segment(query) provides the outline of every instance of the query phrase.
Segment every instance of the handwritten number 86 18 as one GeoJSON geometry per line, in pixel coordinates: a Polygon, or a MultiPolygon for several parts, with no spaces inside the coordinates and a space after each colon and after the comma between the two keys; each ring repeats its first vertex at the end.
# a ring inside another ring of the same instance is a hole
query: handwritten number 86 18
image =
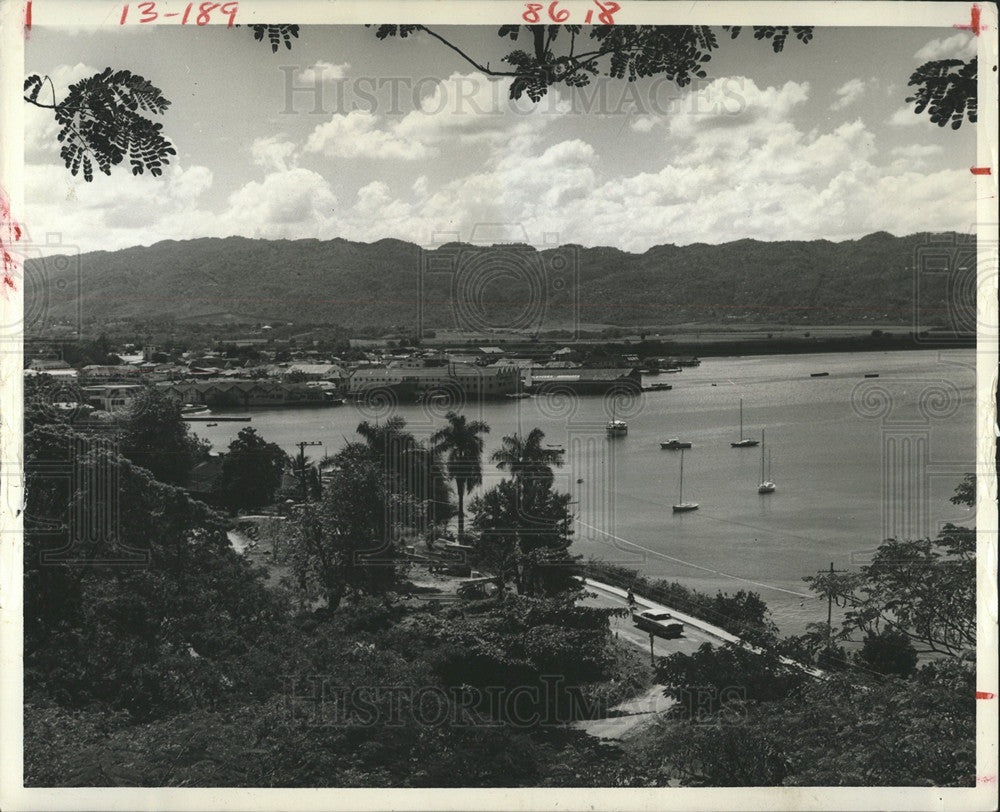
{"type": "MultiPolygon", "coordinates": [[[[602,2],[594,0],[595,5],[601,10],[596,19],[602,25],[614,25],[613,15],[622,8],[617,2],[602,2]]],[[[535,24],[541,22],[541,11],[545,4],[541,3],[525,3],[526,10],[521,16],[525,22],[535,24]]],[[[570,13],[568,9],[558,9],[558,0],[556,0],[548,5],[547,12],[548,17],[552,22],[563,23],[569,19],[570,13]]],[[[593,22],[593,9],[589,9],[584,20],[587,25],[593,22]]]]}

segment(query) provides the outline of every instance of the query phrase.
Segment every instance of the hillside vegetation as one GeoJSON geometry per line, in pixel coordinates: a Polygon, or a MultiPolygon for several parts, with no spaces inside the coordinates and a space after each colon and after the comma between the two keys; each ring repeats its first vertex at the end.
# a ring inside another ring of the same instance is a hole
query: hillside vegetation
{"type": "Polygon", "coordinates": [[[485,329],[490,327],[557,328],[581,322],[631,326],[688,322],[735,321],[822,324],[913,323],[914,306],[920,308],[920,326],[956,326],[956,304],[961,311],[963,291],[975,291],[975,244],[972,237],[951,234],[896,237],[881,231],[858,240],[765,242],[742,240],[718,245],[656,246],[639,255],[605,247],[562,246],[540,251],[525,245],[473,246],[454,242],[431,250],[389,238],[369,244],[342,240],[263,240],[234,237],[159,242],[151,246],[29,261],[26,276],[26,312],[46,312],[46,322],[76,319],[78,310],[86,323],[116,317],[204,320],[322,322],[349,326],[396,325],[485,329]],[[944,271],[918,274],[912,269],[932,252],[944,271]]]}

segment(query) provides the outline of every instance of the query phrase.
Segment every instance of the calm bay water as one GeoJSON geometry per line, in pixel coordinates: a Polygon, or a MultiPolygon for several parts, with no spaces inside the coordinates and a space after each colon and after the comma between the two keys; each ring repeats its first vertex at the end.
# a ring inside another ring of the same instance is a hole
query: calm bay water
{"type": "MultiPolygon", "coordinates": [[[[975,352],[971,350],[735,357],[703,360],[702,366],[646,380],[673,384],[672,391],[644,393],[638,400],[545,397],[467,404],[460,411],[491,426],[485,449],[488,458],[505,434],[542,427],[548,443],[566,447],[566,465],[557,472],[557,487],[574,495],[577,518],[573,551],[634,567],[651,576],[673,579],[703,591],[754,589],[768,602],[783,633],[802,633],[806,623],[825,620],[826,604],[811,596],[801,578],[831,564],[842,570],[865,563],[865,555],[887,535],[932,535],[943,522],[972,523],[971,512],[948,501],[963,472],[975,470],[975,352]],[[764,428],[777,493],[759,496],[761,448],[734,449],[728,444],[739,437],[739,398],[743,398],[745,435],[759,439],[764,428]],[[679,452],[661,450],[658,442],[675,436],[694,443],[684,457],[684,500],[699,502],[699,511],[674,515],[670,507],[678,500],[679,452]],[[628,420],[629,435],[609,440],[603,426],[612,417],[628,420]]],[[[442,425],[448,406],[402,405],[379,411],[350,404],[326,409],[253,410],[251,427],[292,454],[298,440],[316,440],[326,444],[307,451],[333,453],[355,434],[358,422],[400,414],[417,438],[425,438],[442,425]]],[[[193,423],[194,431],[223,450],[246,423],[221,423],[213,427],[193,423]]],[[[485,487],[503,475],[486,464],[485,487]]]]}

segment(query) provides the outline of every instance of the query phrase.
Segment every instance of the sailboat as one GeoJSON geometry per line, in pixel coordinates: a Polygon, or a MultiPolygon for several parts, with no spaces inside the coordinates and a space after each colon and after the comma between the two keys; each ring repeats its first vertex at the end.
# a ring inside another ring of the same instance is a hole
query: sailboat
{"type": "Polygon", "coordinates": [[[681,449],[680,469],[679,490],[679,496],[678,503],[673,505],[672,509],[674,513],[687,512],[697,510],[699,506],[697,503],[689,502],[684,502],[683,497],[683,470],[684,450],[681,449]]]}
{"type": "Polygon", "coordinates": [[[758,487],[758,494],[765,494],[773,493],[777,487],[770,477],[770,452],[768,452],[768,469],[766,479],[765,476],[764,457],[765,439],[765,433],[762,429],[761,450],[761,474],[760,483],[758,487]]]}
{"type": "Polygon", "coordinates": [[[612,402],[612,418],[606,425],[606,432],[609,437],[622,436],[628,434],[628,426],[627,421],[615,419],[615,408],[613,400],[612,402]]]}
{"type": "Polygon", "coordinates": [[[754,447],[758,445],[759,441],[749,438],[745,438],[743,435],[743,401],[741,397],[740,402],[740,440],[737,442],[732,442],[730,447],[737,448],[754,447]]]}

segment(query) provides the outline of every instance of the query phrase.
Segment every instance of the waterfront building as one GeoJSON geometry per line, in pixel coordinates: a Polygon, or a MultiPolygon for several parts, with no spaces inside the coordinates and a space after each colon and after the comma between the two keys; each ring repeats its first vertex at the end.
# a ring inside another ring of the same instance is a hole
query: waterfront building
{"type": "Polygon", "coordinates": [[[100,383],[107,382],[136,380],[141,377],[141,372],[136,366],[128,365],[86,365],[80,371],[80,378],[88,382],[100,383]]]}
{"type": "Polygon", "coordinates": [[[290,406],[322,406],[334,401],[323,389],[305,384],[293,384],[264,380],[235,380],[218,379],[203,381],[183,381],[157,384],[159,388],[172,395],[181,402],[218,408],[240,408],[290,406]]]}
{"type": "Polygon", "coordinates": [[[514,366],[482,367],[474,365],[453,363],[439,366],[426,366],[398,365],[394,363],[384,367],[374,367],[354,370],[348,381],[348,394],[355,397],[380,391],[391,391],[400,400],[416,400],[437,395],[461,397],[470,400],[489,399],[517,393],[520,385],[520,370],[514,366]]]}
{"type": "Polygon", "coordinates": [[[87,404],[95,408],[111,413],[121,412],[129,407],[134,399],[145,387],[140,384],[108,384],[81,387],[81,391],[87,404]]]}
{"type": "Polygon", "coordinates": [[[620,392],[639,393],[642,387],[641,372],[636,368],[579,368],[561,367],[555,368],[547,367],[533,367],[525,372],[525,387],[536,393],[559,390],[573,392],[577,394],[603,394],[611,392],[620,392]]]}

